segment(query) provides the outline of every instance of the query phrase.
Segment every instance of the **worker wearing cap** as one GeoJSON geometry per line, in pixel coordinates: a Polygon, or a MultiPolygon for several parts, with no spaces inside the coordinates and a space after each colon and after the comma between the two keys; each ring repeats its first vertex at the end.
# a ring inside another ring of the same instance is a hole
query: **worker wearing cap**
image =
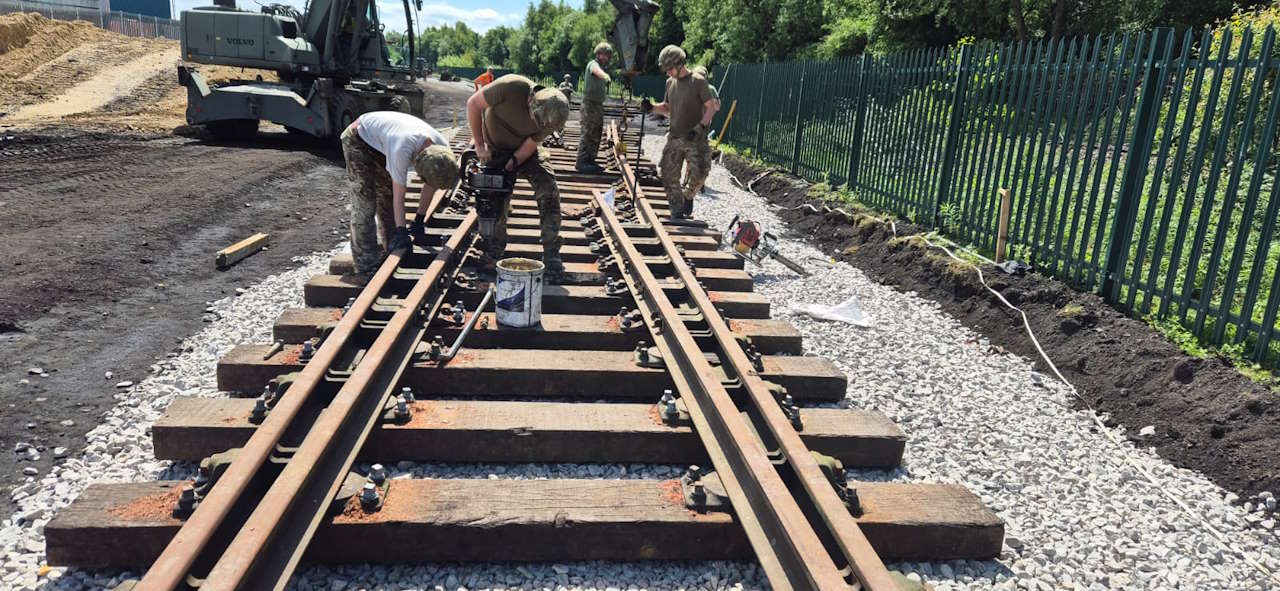
{"type": "MultiPolygon", "coordinates": [[[[564,268],[560,253],[563,240],[560,235],[561,221],[560,196],[548,151],[539,149],[542,141],[548,136],[563,129],[569,111],[568,102],[558,89],[541,87],[521,75],[509,74],[501,77],[474,94],[467,100],[467,116],[476,151],[482,162],[506,161],[507,170],[513,170],[532,185],[540,220],[540,238],[548,281],[557,281],[562,276],[564,268]]],[[[486,265],[501,257],[506,245],[506,227],[508,211],[502,211],[497,221],[495,238],[490,243],[486,265]]]]}
{"type": "Polygon", "coordinates": [[[559,90],[565,95],[567,99],[571,98],[571,95],[575,88],[571,81],[571,74],[565,74],[562,81],[558,87],[559,90]]]}
{"type": "Polygon", "coordinates": [[[340,136],[349,179],[353,182],[350,240],[356,273],[367,277],[374,273],[387,253],[410,248],[413,236],[424,232],[420,222],[406,223],[405,198],[410,166],[415,170],[424,183],[417,211],[422,214],[437,190],[451,190],[457,181],[459,171],[457,162],[444,137],[425,121],[404,112],[381,111],[362,114],[340,136]]]}
{"type": "Polygon", "coordinates": [[[589,174],[599,174],[604,172],[603,168],[596,163],[603,127],[603,105],[607,91],[607,87],[611,79],[604,69],[608,64],[612,54],[612,47],[604,41],[595,45],[594,58],[587,63],[583,76],[580,118],[580,127],[581,135],[579,140],[576,164],[576,171],[589,174]]]}
{"type": "Polygon", "coordinates": [[[692,72],[685,66],[686,54],[679,46],[669,45],[660,50],[659,66],[669,77],[666,83],[664,102],[650,105],[646,100],[641,106],[667,116],[670,122],[667,139],[660,162],[660,173],[672,218],[686,219],[692,216],[694,195],[681,186],[682,165],[688,164],[688,187],[701,187],[710,169],[711,159],[707,133],[717,105],[706,79],[692,72]]]}

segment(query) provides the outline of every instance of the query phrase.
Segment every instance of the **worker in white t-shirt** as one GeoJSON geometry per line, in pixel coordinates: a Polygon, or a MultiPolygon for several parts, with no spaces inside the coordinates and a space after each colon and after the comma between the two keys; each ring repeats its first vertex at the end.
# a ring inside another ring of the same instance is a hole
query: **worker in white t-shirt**
{"type": "Polygon", "coordinates": [[[424,182],[417,213],[423,213],[437,190],[452,190],[460,170],[446,139],[428,123],[410,114],[390,111],[368,112],[357,118],[340,136],[349,178],[354,184],[352,191],[351,244],[356,273],[368,277],[374,273],[387,253],[409,248],[415,236],[423,235],[425,230],[416,219],[411,225],[406,223],[405,197],[410,165],[424,182]]]}

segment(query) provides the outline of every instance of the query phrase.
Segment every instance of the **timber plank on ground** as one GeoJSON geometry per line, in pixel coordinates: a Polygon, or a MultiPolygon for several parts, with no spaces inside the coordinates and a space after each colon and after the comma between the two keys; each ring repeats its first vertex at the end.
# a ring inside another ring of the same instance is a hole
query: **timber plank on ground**
{"type": "MultiPolygon", "coordinates": [[[[528,561],[669,559],[674,560],[749,559],[754,555],[742,529],[728,513],[698,513],[685,507],[676,480],[577,480],[393,479],[381,511],[365,515],[351,499],[343,514],[323,521],[304,558],[317,563],[416,563],[432,561],[528,561]]],[[[957,485],[902,483],[855,483],[864,512],[856,521],[872,546],[884,560],[988,559],[1000,555],[1004,525],[975,495],[957,485]]],[[[150,565],[183,523],[170,515],[172,505],[187,480],[92,485],[44,527],[47,561],[51,566],[114,567],[150,565]]]]}
{"type": "MultiPolygon", "coordinates": [[[[633,351],[576,351],[529,349],[463,349],[447,366],[438,368],[434,362],[416,361],[407,366],[400,382],[428,395],[453,396],[505,396],[559,398],[624,399],[654,401],[674,385],[666,369],[637,366],[633,351]]],[[[824,358],[791,356],[763,356],[761,377],[786,387],[798,402],[835,402],[844,399],[848,378],[833,364],[824,358]]],[[[298,371],[304,366],[298,360],[299,346],[290,345],[264,359],[272,345],[238,345],[218,361],[217,383],[220,390],[235,392],[260,392],[270,380],[282,374],[298,371]]]]}
{"type": "MultiPolygon", "coordinates": [[[[465,346],[473,348],[540,348],[616,350],[632,350],[639,340],[647,337],[639,332],[622,330],[616,315],[543,314],[539,326],[527,328],[499,327],[492,312],[487,312],[465,341],[465,346]]],[[[750,338],[753,345],[763,354],[787,354],[798,355],[802,353],[802,335],[787,321],[767,319],[738,319],[729,321],[730,328],[737,334],[750,338]]],[[[274,325],[273,338],[292,345],[322,335],[326,328],[335,326],[341,315],[341,308],[291,308],[284,310],[274,325]]],[[[430,334],[443,336],[446,342],[452,342],[461,331],[458,324],[437,318],[431,323],[430,334]]]]}
{"type": "MultiPolygon", "coordinates": [[[[669,426],[661,421],[654,404],[462,400],[419,400],[410,404],[412,418],[405,424],[384,423],[370,435],[361,451],[362,461],[499,462],[599,462],[705,464],[708,460],[703,446],[690,426],[669,426]]],[[[257,427],[248,420],[255,403],[254,399],[178,397],[152,426],[153,445],[157,459],[194,461],[245,443],[257,427]]],[[[800,434],[810,449],[835,457],[851,468],[891,468],[900,463],[906,439],[905,434],[881,412],[846,409],[801,409],[803,424],[800,434]]]]}

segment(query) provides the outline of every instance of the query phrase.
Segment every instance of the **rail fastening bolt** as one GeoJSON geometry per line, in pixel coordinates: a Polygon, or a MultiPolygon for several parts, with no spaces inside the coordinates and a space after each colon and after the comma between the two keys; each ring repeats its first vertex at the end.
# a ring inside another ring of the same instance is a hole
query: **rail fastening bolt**
{"type": "Polygon", "coordinates": [[[305,362],[309,361],[314,356],[314,346],[311,340],[303,342],[299,357],[300,361],[305,362]]]}
{"type": "Polygon", "coordinates": [[[379,500],[378,487],[372,482],[366,482],[363,486],[359,499],[362,505],[366,508],[375,508],[379,500]]]}
{"type": "Polygon", "coordinates": [[[702,475],[702,469],[697,465],[690,465],[687,469],[686,473],[686,477],[692,482],[700,480],[702,475]]]}
{"type": "Polygon", "coordinates": [[[375,485],[381,486],[386,479],[387,475],[384,466],[379,463],[375,463],[371,467],[368,477],[375,485]]]}
{"type": "Polygon", "coordinates": [[[640,361],[643,362],[649,362],[649,353],[647,345],[647,342],[642,340],[638,342],[636,352],[640,361]]]}
{"type": "Polygon", "coordinates": [[[415,397],[411,387],[405,386],[401,388],[400,394],[400,398],[407,402],[411,402],[415,401],[415,397]]]}
{"type": "Polygon", "coordinates": [[[407,401],[403,396],[398,399],[396,404],[394,413],[397,420],[408,420],[411,416],[407,401]]]}
{"type": "Polygon", "coordinates": [[[249,419],[251,423],[260,423],[265,420],[268,410],[264,398],[260,397],[255,400],[255,405],[251,412],[249,419]]]}
{"type": "Polygon", "coordinates": [[[200,466],[194,479],[193,484],[197,487],[202,487],[209,482],[210,472],[208,468],[204,466],[200,466]]]}
{"type": "Polygon", "coordinates": [[[182,489],[176,506],[175,513],[190,513],[194,508],[196,501],[195,491],[193,485],[185,485],[182,489]]]}

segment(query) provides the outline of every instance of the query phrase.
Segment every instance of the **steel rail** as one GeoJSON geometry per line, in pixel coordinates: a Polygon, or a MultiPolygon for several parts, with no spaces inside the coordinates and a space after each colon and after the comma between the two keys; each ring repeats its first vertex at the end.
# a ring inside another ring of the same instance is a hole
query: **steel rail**
{"type": "MultiPolygon", "coordinates": [[[[681,372],[671,371],[689,412],[768,577],[775,588],[835,588],[849,585],[842,575],[847,568],[866,589],[896,589],[896,584],[811,454],[683,258],[653,210],[624,155],[619,155],[616,140],[614,153],[626,187],[636,187],[632,197],[637,214],[652,225],[685,291],[712,333],[726,382],[721,382],[654,275],[642,261],[614,213],[597,190],[596,205],[636,301],[653,330],[664,359],[675,360],[681,372]],[[734,398],[724,385],[728,382],[747,395],[734,398]],[[784,462],[770,461],[780,455],[784,462]]],[[[610,126],[610,136],[616,139],[616,128],[610,126]]]]}
{"type": "MultiPolygon", "coordinates": [[[[138,590],[187,588],[216,589],[239,587],[263,548],[247,553],[240,551],[248,541],[265,542],[280,521],[268,521],[268,514],[279,515],[277,498],[297,499],[295,489],[309,479],[293,480],[304,461],[314,461],[317,452],[328,448],[357,401],[363,411],[376,407],[375,421],[382,406],[368,403],[372,396],[360,396],[391,350],[404,350],[404,334],[419,305],[436,282],[445,261],[455,256],[461,241],[475,223],[474,213],[466,218],[432,262],[427,274],[417,281],[413,290],[339,392],[322,413],[280,475],[274,475],[277,456],[290,451],[281,442],[307,418],[305,411],[329,382],[329,370],[354,346],[358,332],[369,330],[362,326],[383,290],[390,286],[404,256],[398,251],[390,254],[290,387],[141,580],[138,590]],[[249,493],[266,488],[269,495],[258,501],[249,493]],[[199,576],[206,569],[212,569],[207,576],[199,576]]],[[[305,530],[274,587],[282,588],[315,526],[305,530]]],[[[313,513],[322,516],[328,505],[327,500],[313,497],[303,500],[313,513]]],[[[444,190],[435,195],[427,210],[427,218],[435,215],[446,201],[444,190]]],[[[330,488],[335,493],[343,478],[337,477],[330,488]]],[[[253,580],[253,587],[265,587],[260,580],[253,580]]],[[[364,436],[355,437],[356,449],[364,436]]],[[[348,448],[353,440],[343,440],[348,448]]]]}

